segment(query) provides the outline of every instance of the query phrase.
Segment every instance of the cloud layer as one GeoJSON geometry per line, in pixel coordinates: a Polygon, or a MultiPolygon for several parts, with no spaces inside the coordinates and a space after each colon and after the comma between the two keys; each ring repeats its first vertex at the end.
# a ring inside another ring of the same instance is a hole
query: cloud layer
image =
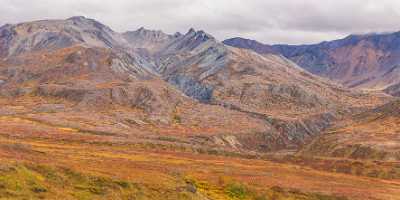
{"type": "Polygon", "coordinates": [[[311,43],[334,39],[353,33],[383,32],[400,30],[400,24],[397,20],[400,16],[400,1],[395,0],[278,0],[155,0],[40,0],[0,0],[0,24],[13,23],[43,19],[62,19],[77,15],[81,15],[99,20],[117,31],[133,30],[143,26],[150,29],[160,29],[171,34],[177,31],[184,32],[191,27],[205,30],[221,40],[231,37],[241,36],[272,44],[277,43],[288,43],[292,44],[311,43]]]}

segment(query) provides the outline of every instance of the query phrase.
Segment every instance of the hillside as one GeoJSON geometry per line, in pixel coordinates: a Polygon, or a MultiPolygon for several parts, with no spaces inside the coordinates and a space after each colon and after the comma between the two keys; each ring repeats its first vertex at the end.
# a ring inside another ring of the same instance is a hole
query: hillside
{"type": "Polygon", "coordinates": [[[330,129],[324,134],[317,138],[302,151],[303,154],[318,156],[324,156],[343,157],[357,159],[367,159],[393,161],[400,161],[400,140],[399,133],[400,129],[399,125],[400,121],[400,101],[397,100],[374,109],[355,115],[330,129]]]}
{"type": "Polygon", "coordinates": [[[355,35],[351,35],[345,38],[337,40],[324,42],[318,44],[308,45],[269,45],[260,43],[256,41],[240,38],[232,38],[223,42],[228,45],[242,48],[251,49],[262,54],[271,52],[276,54],[280,54],[291,60],[308,71],[314,74],[329,78],[351,88],[358,88],[372,90],[383,90],[389,87],[394,87],[400,82],[399,69],[399,47],[400,35],[398,31],[394,33],[355,35]]]}

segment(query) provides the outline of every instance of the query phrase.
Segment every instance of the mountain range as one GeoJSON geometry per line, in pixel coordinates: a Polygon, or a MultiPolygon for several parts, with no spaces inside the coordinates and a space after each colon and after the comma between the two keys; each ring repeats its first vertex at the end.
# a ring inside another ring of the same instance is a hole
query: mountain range
{"type": "MultiPolygon", "coordinates": [[[[190,169],[166,173],[160,164],[166,162],[166,166],[191,162],[202,157],[196,154],[215,154],[224,156],[222,163],[230,156],[254,158],[256,163],[274,158],[278,163],[290,160],[287,156],[295,156],[295,165],[317,168],[333,160],[343,162],[339,167],[347,167],[350,159],[359,159],[365,161],[358,170],[362,170],[359,175],[374,177],[373,170],[379,169],[378,178],[399,178],[397,164],[400,160],[400,140],[398,133],[400,81],[398,33],[384,34],[352,35],[343,39],[312,45],[266,45],[253,40],[234,38],[221,42],[205,31],[190,29],[185,33],[167,34],[159,30],[148,30],[144,28],[120,33],[93,19],[79,16],[61,20],[44,20],[0,26],[0,150],[0,155],[11,156],[22,153],[21,158],[30,160],[39,159],[46,163],[64,156],[80,160],[71,164],[84,165],[92,162],[82,160],[94,158],[93,163],[98,163],[103,159],[117,160],[125,170],[133,169],[123,165],[128,162],[144,161],[146,167],[169,177],[179,178],[186,189],[174,188],[172,194],[182,190],[190,190],[197,199],[219,199],[205,196],[221,195],[226,189],[219,191],[215,194],[203,190],[215,191],[181,174],[189,173],[190,169]],[[158,154],[163,157],[175,150],[191,158],[186,160],[170,161],[168,157],[151,164],[147,156],[158,154]],[[81,152],[80,146],[94,145],[93,149],[96,153],[81,160],[81,156],[90,152],[85,150],[81,152]],[[16,146],[9,144],[11,138],[34,147],[16,146]],[[385,163],[385,168],[369,164],[369,159],[385,163]],[[43,158],[39,152],[51,153],[55,158],[43,158]],[[323,160],[307,162],[310,158],[323,160]],[[136,154],[144,157],[128,157],[136,154]],[[204,192],[200,196],[196,191],[204,192]]],[[[331,187],[336,191],[360,199],[385,199],[379,194],[366,194],[361,190],[344,191],[336,183],[330,182],[329,186],[317,189],[324,192],[331,187]]],[[[271,190],[278,200],[290,195],[307,199],[324,199],[314,195],[309,198],[295,191],[271,190]]],[[[197,176],[210,171],[219,173],[222,169],[210,162],[215,169],[197,172],[197,176]]],[[[294,175],[304,178],[306,173],[294,167],[294,175]]],[[[232,166],[243,167],[242,161],[232,160],[232,166]]],[[[396,188],[387,192],[388,197],[396,196],[396,188]]],[[[99,195],[96,190],[92,188],[88,191],[92,195],[99,195]]],[[[74,177],[64,170],[62,177],[74,177]]],[[[315,187],[307,186],[306,191],[314,191],[315,187]]],[[[278,178],[268,185],[273,185],[279,182],[278,178]]],[[[2,193],[2,183],[0,178],[0,197],[2,193]]],[[[290,182],[281,184],[287,187],[290,182]]],[[[343,173],[352,174],[352,170],[343,173]]]]}
{"type": "Polygon", "coordinates": [[[190,30],[185,34],[168,35],[160,31],[154,31],[141,28],[136,31],[118,33],[97,21],[83,17],[73,17],[66,20],[48,20],[1,26],[0,31],[0,38],[2,61],[0,74],[2,78],[1,94],[13,98],[31,95],[49,98],[60,98],[73,104],[72,109],[99,108],[112,110],[112,106],[125,106],[141,110],[154,123],[171,125],[178,110],[191,108],[184,104],[196,104],[203,113],[199,119],[193,119],[195,114],[188,111],[187,116],[181,118],[183,127],[195,122],[202,128],[215,128],[216,125],[207,121],[209,114],[219,118],[214,121],[219,126],[213,138],[234,137],[239,145],[270,149],[294,147],[305,142],[335,119],[341,117],[337,114],[340,110],[347,111],[353,107],[368,107],[385,99],[375,95],[349,90],[341,86],[307,72],[283,56],[271,54],[261,55],[248,50],[232,48],[219,42],[212,36],[203,31],[190,30]],[[243,124],[234,132],[224,127],[236,127],[231,124],[231,115],[225,115],[226,112],[232,112],[251,121],[243,124]],[[218,107],[220,114],[207,112],[209,106],[218,107]]]}
{"type": "Polygon", "coordinates": [[[253,50],[261,54],[270,54],[268,53],[280,54],[291,60],[306,70],[314,74],[325,77],[342,84],[350,88],[355,88],[369,90],[382,90],[395,95],[400,81],[399,74],[399,50],[400,32],[392,33],[357,35],[351,35],[342,39],[331,41],[322,42],[318,44],[306,45],[268,45],[252,40],[241,38],[226,39],[223,43],[228,45],[253,50]]]}

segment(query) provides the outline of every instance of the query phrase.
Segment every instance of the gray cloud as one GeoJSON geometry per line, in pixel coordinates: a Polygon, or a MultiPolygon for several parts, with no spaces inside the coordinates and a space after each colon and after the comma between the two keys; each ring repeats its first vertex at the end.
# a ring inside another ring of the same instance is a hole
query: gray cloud
{"type": "Polygon", "coordinates": [[[226,38],[238,36],[255,39],[267,43],[310,43],[334,39],[353,33],[383,32],[400,30],[400,25],[397,21],[400,16],[400,1],[396,0],[274,0],[145,0],[32,0],[0,0],[0,23],[14,23],[42,19],[58,19],[78,15],[82,15],[99,20],[117,31],[133,30],[143,26],[150,29],[160,29],[172,34],[176,31],[185,32],[190,28],[203,29],[221,40],[226,38]]]}

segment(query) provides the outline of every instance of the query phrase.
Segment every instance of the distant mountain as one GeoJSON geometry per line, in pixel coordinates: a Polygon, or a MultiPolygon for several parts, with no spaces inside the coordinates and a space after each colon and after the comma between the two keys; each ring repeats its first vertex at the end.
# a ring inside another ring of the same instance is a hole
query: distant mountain
{"type": "Polygon", "coordinates": [[[357,35],[351,35],[343,39],[326,42],[310,45],[267,45],[255,41],[239,38],[230,39],[224,41],[225,44],[241,48],[251,49],[261,54],[270,53],[280,54],[293,61],[303,68],[312,73],[326,77],[339,82],[351,88],[357,88],[377,90],[382,90],[396,84],[400,83],[400,32],[394,32],[396,33],[357,35]]]}
{"type": "MultiPolygon", "coordinates": [[[[45,20],[4,26],[0,28],[0,96],[12,100],[24,97],[24,102],[35,102],[29,105],[40,105],[56,101],[72,112],[80,113],[95,110],[103,118],[112,119],[115,124],[131,124],[116,129],[124,134],[131,134],[126,130],[139,129],[149,135],[168,130],[180,137],[187,143],[205,144],[225,148],[258,150],[263,151],[290,148],[297,148],[313,138],[355,106],[358,110],[377,105],[386,100],[377,96],[345,89],[338,85],[309,73],[298,66],[293,62],[280,55],[262,55],[252,51],[226,46],[204,31],[191,29],[187,33],[170,35],[159,31],[148,30],[141,28],[135,31],[119,33],[94,20],[83,17],[74,17],[64,20],[45,20]]],[[[91,116],[79,115],[87,120],[92,120],[91,116]]],[[[32,107],[30,113],[38,108],[32,107]]],[[[88,125],[79,123],[80,127],[88,125]]]]}
{"type": "Polygon", "coordinates": [[[223,41],[224,44],[238,48],[249,49],[261,54],[278,54],[279,52],[275,50],[273,46],[261,43],[255,40],[246,39],[244,38],[237,37],[235,38],[228,39],[223,41]]]}

